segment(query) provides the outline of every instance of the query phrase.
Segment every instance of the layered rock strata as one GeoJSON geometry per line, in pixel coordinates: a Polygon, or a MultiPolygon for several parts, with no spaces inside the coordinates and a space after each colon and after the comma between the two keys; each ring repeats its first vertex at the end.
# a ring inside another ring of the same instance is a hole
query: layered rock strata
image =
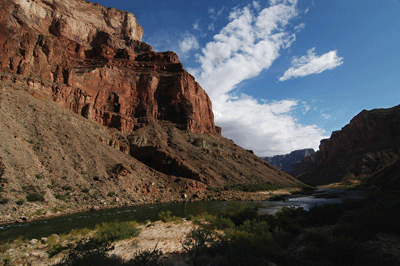
{"type": "Polygon", "coordinates": [[[293,185],[301,183],[220,135],[221,131],[214,123],[211,101],[195,79],[184,70],[176,54],[172,52],[157,53],[148,45],[140,41],[143,31],[132,14],[80,0],[5,0],[0,2],[0,153],[0,184],[2,188],[1,196],[9,201],[5,204],[0,204],[0,221],[4,219],[4,215],[30,215],[47,207],[68,206],[98,209],[102,206],[117,206],[124,205],[214,198],[213,190],[206,188],[241,183],[269,183],[293,185]],[[35,194],[41,200],[27,203],[26,195],[35,194]]]}
{"type": "MultiPolygon", "coordinates": [[[[313,184],[325,184],[335,182],[346,182],[349,184],[361,184],[387,168],[397,163],[400,157],[400,105],[386,109],[376,109],[369,111],[364,110],[353,118],[342,130],[333,132],[330,139],[322,140],[318,150],[315,154],[311,162],[304,162],[305,169],[297,169],[299,176],[299,180],[313,184]]],[[[303,161],[309,160],[309,158],[305,158],[303,161]]]]}
{"type": "Polygon", "coordinates": [[[180,128],[193,132],[208,133],[221,133],[214,123],[211,102],[208,96],[198,83],[183,68],[176,54],[172,52],[157,53],[152,51],[151,46],[141,42],[143,31],[133,14],[111,8],[107,9],[99,5],[79,0],[39,0],[35,1],[15,0],[8,0],[0,2],[0,35],[1,51],[0,72],[14,74],[3,78],[23,82],[42,91],[59,104],[79,114],[109,127],[117,128],[122,131],[133,130],[153,121],[168,121],[174,123],[180,128]],[[30,78],[21,80],[20,76],[30,78]]]}

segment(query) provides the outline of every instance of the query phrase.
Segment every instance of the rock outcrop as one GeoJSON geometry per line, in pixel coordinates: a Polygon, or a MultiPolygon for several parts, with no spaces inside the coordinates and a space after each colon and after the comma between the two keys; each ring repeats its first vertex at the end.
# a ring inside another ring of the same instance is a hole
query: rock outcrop
{"type": "Polygon", "coordinates": [[[172,52],[157,53],[153,51],[150,45],[140,42],[143,31],[132,14],[80,0],[2,0],[0,4],[0,122],[0,184],[3,190],[2,195],[10,201],[6,204],[0,204],[0,222],[5,214],[17,214],[21,217],[28,213],[26,208],[17,206],[17,202],[23,202],[28,194],[36,193],[40,201],[25,203],[29,210],[41,209],[42,205],[57,206],[67,203],[71,206],[90,208],[94,206],[123,205],[174,201],[182,198],[180,191],[186,191],[187,200],[205,199],[206,188],[241,183],[252,183],[299,184],[300,182],[220,135],[221,131],[214,123],[211,101],[206,93],[189,73],[185,71],[176,54],[172,52]]]}
{"type": "Polygon", "coordinates": [[[314,149],[304,149],[300,150],[293,151],[289,154],[283,155],[278,155],[271,157],[264,157],[263,159],[269,163],[288,173],[292,170],[292,164],[299,162],[305,157],[310,155],[314,153],[314,149]]]}
{"type": "Polygon", "coordinates": [[[395,164],[398,164],[400,156],[400,105],[387,109],[376,109],[369,111],[364,110],[352,119],[342,130],[333,132],[330,139],[322,140],[318,150],[314,156],[314,163],[304,163],[308,167],[298,171],[303,173],[297,179],[312,184],[325,184],[339,182],[350,184],[360,184],[368,182],[369,179],[395,164]]]}
{"type": "Polygon", "coordinates": [[[1,51],[0,72],[12,74],[0,78],[29,85],[44,92],[56,102],[72,111],[109,127],[117,128],[122,131],[133,130],[153,121],[168,121],[176,124],[178,128],[201,133],[220,133],[220,129],[215,127],[210,98],[194,79],[185,71],[176,54],[172,52],[159,53],[153,52],[151,46],[141,42],[143,31],[133,14],[79,0],[39,0],[35,1],[15,0],[7,0],[0,3],[0,35],[1,51]]]}

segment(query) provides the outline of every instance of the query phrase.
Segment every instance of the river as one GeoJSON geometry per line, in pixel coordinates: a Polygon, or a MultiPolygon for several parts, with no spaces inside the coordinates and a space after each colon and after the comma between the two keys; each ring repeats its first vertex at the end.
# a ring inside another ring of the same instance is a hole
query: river
{"type": "MultiPolygon", "coordinates": [[[[6,224],[0,226],[0,238],[2,241],[14,239],[20,236],[29,239],[45,237],[55,234],[67,234],[73,229],[87,228],[92,229],[98,224],[105,222],[112,222],[117,220],[121,222],[126,221],[132,221],[143,222],[147,220],[153,221],[158,220],[158,213],[162,211],[171,211],[173,215],[183,217],[190,215],[197,215],[206,212],[212,214],[216,214],[222,210],[226,209],[229,202],[221,201],[200,201],[198,202],[185,202],[169,204],[164,204],[144,206],[136,206],[113,209],[102,210],[71,214],[48,219],[32,221],[33,222],[18,224],[6,224]]],[[[301,207],[307,210],[316,205],[341,202],[345,199],[353,199],[362,198],[362,191],[346,190],[320,189],[317,193],[310,196],[291,198],[286,201],[277,201],[241,202],[249,207],[257,207],[261,214],[274,213],[284,206],[301,207]]]]}

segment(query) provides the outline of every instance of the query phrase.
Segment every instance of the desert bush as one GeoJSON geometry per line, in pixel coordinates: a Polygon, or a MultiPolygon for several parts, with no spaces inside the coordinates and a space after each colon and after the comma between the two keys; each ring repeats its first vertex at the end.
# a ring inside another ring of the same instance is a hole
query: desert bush
{"type": "MultiPolygon", "coordinates": [[[[114,249],[112,242],[137,236],[141,230],[136,227],[136,222],[114,222],[112,223],[103,223],[101,226],[96,224],[96,233],[91,237],[87,237],[80,239],[76,246],[70,249],[69,253],[62,261],[54,265],[63,266],[93,265],[97,266],[110,265],[116,266],[123,265],[130,265],[114,255],[109,255],[108,252],[114,249]]],[[[85,231],[88,229],[83,229],[72,232],[75,235],[82,233],[81,230],[85,231]]],[[[62,247],[58,247],[57,251],[62,247]]]]}
{"type": "Polygon", "coordinates": [[[115,195],[115,192],[110,192],[106,195],[110,197],[111,197],[115,195]]]}
{"type": "Polygon", "coordinates": [[[43,192],[39,192],[41,193],[32,193],[26,196],[26,199],[31,202],[42,201],[44,201],[44,195],[45,193],[43,192]]]}
{"type": "Polygon", "coordinates": [[[70,191],[73,190],[72,186],[62,186],[62,190],[70,191]]]}
{"type": "Polygon", "coordinates": [[[307,220],[304,216],[307,216],[307,210],[306,212],[303,208],[287,207],[282,207],[275,215],[275,223],[272,223],[273,226],[276,226],[284,230],[292,233],[296,233],[302,228],[308,225],[307,220]]]}
{"type": "Polygon", "coordinates": [[[158,215],[161,221],[166,222],[178,221],[181,220],[181,217],[174,216],[171,211],[165,211],[167,212],[161,211],[158,215]]]}
{"type": "Polygon", "coordinates": [[[107,266],[111,265],[115,266],[126,265],[121,258],[114,255],[110,255],[106,252],[112,250],[112,247],[106,246],[108,247],[103,247],[85,246],[86,242],[82,242],[83,244],[79,243],[78,246],[81,247],[85,247],[82,249],[71,249],[67,256],[63,260],[56,264],[53,265],[58,266],[107,266]]]}
{"type": "Polygon", "coordinates": [[[0,247],[0,252],[3,253],[10,249],[11,245],[8,243],[4,244],[1,244],[0,247]]]}
{"type": "Polygon", "coordinates": [[[25,192],[37,192],[38,190],[38,188],[32,185],[27,185],[29,186],[22,186],[22,190],[25,192]]]}
{"type": "Polygon", "coordinates": [[[208,227],[204,227],[202,228],[193,228],[186,237],[182,244],[183,249],[186,251],[193,266],[197,266],[199,258],[206,249],[213,243],[215,244],[217,238],[213,230],[208,227]]]}
{"type": "Polygon", "coordinates": [[[19,205],[23,205],[25,201],[24,199],[20,199],[16,201],[16,204],[19,205]]]}
{"type": "Polygon", "coordinates": [[[259,214],[257,208],[251,208],[241,203],[231,202],[229,202],[226,211],[221,211],[219,217],[227,218],[231,220],[235,225],[238,225],[243,224],[244,221],[249,220],[258,219],[260,215],[259,214]]]}
{"type": "Polygon", "coordinates": [[[100,196],[100,192],[96,191],[92,194],[92,197],[97,200],[97,198],[98,200],[100,196]]]}
{"type": "Polygon", "coordinates": [[[88,188],[85,188],[81,189],[81,192],[86,193],[90,192],[89,191],[89,189],[88,188]]]}
{"type": "Polygon", "coordinates": [[[94,236],[94,241],[95,241],[101,244],[102,243],[110,243],[115,241],[129,238],[138,236],[141,230],[136,227],[136,223],[132,222],[114,222],[112,223],[103,223],[101,227],[97,227],[98,229],[94,236]]]}
{"type": "Polygon", "coordinates": [[[9,199],[8,199],[4,197],[0,196],[0,204],[5,204],[9,202],[9,199]]]}
{"type": "Polygon", "coordinates": [[[59,194],[55,194],[54,196],[55,198],[60,200],[65,201],[67,197],[66,195],[59,194]]]}
{"type": "Polygon", "coordinates": [[[50,248],[49,246],[46,252],[49,254],[49,258],[51,258],[57,255],[68,248],[67,246],[63,246],[61,243],[57,243],[53,245],[50,245],[50,248]]]}
{"type": "Polygon", "coordinates": [[[229,218],[221,217],[223,216],[217,216],[219,217],[214,217],[208,220],[209,221],[211,222],[212,226],[213,226],[217,229],[221,230],[226,229],[231,229],[235,227],[235,225],[233,221],[229,218]]]}
{"type": "Polygon", "coordinates": [[[147,249],[136,251],[134,255],[134,258],[130,260],[128,264],[131,266],[157,266],[161,264],[159,263],[158,262],[159,258],[161,257],[162,253],[158,248],[157,250],[157,245],[152,249],[147,249]]]}

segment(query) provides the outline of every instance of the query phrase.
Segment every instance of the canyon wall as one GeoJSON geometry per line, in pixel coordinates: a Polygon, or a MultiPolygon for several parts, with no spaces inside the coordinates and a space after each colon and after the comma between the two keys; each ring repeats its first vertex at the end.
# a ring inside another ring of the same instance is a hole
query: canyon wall
{"type": "Polygon", "coordinates": [[[331,138],[322,140],[318,150],[313,156],[312,160],[308,158],[303,159],[303,164],[304,168],[297,167],[297,178],[302,181],[313,184],[325,184],[335,182],[346,182],[349,184],[360,184],[366,181],[380,172],[398,162],[400,151],[400,105],[394,107],[385,109],[376,109],[369,111],[364,110],[354,117],[349,124],[340,130],[332,133],[331,138]]]}
{"type": "Polygon", "coordinates": [[[150,45],[141,42],[143,31],[133,14],[111,8],[107,9],[99,5],[79,0],[39,0],[35,1],[8,0],[0,2],[0,57],[0,72],[10,74],[0,78],[27,84],[42,91],[59,104],[75,112],[104,125],[124,131],[133,130],[153,121],[166,121],[174,123],[180,128],[193,132],[220,134],[220,129],[215,127],[211,101],[205,92],[189,73],[185,71],[176,54],[172,52],[155,53],[150,45]]]}
{"type": "MultiPolygon", "coordinates": [[[[0,199],[0,221],[33,215],[44,210],[57,213],[61,206],[71,206],[73,210],[149,203],[216,199],[226,197],[215,193],[213,188],[245,183],[267,183],[293,186],[301,182],[269,164],[250,152],[238,146],[232,141],[222,137],[220,128],[215,126],[211,102],[207,94],[189,73],[185,71],[176,54],[172,52],[154,52],[151,46],[141,41],[143,30],[133,14],[80,0],[2,0],[0,4],[0,199]],[[30,193],[42,198],[36,202],[28,202],[27,197],[30,193]]],[[[228,199],[242,199],[234,193],[228,192],[228,199]]],[[[269,197],[263,193],[255,196],[269,197]]]]}

